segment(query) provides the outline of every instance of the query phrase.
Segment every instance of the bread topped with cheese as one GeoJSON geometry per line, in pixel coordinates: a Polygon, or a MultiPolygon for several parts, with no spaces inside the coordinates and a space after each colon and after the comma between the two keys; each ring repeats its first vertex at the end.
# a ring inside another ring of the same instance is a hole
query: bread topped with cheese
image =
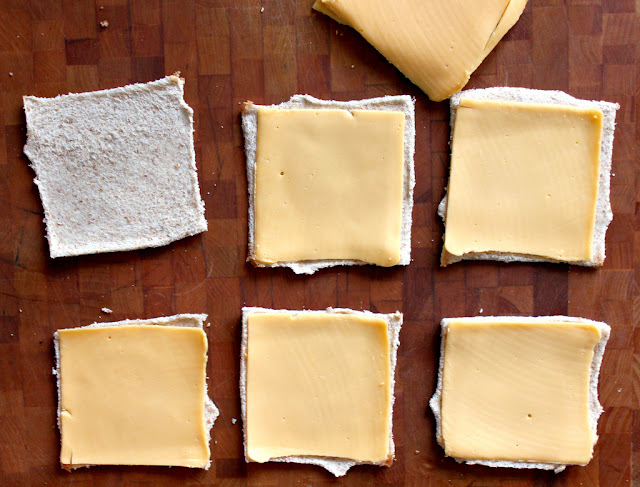
{"type": "Polygon", "coordinates": [[[561,471],[568,465],[585,465],[590,461],[597,438],[597,421],[603,410],[598,400],[598,378],[604,352],[611,330],[607,324],[587,319],[563,316],[521,317],[510,316],[447,318],[441,321],[441,343],[437,388],[429,403],[436,420],[436,438],[447,454],[459,462],[490,466],[561,471]]]}
{"type": "Polygon", "coordinates": [[[96,465],[143,465],[176,466],[208,469],[210,465],[210,431],[220,412],[208,395],[206,373],[208,342],[203,327],[206,314],[181,314],[153,319],[95,323],[82,327],[58,330],[54,335],[55,363],[54,374],[57,380],[58,398],[58,424],[61,444],[60,461],[62,467],[67,470],[96,465]]]}
{"type": "Polygon", "coordinates": [[[601,266],[605,258],[605,234],[612,217],[610,198],[610,179],[615,116],[618,105],[610,102],[579,100],[561,92],[517,88],[498,87],[464,91],[451,97],[451,167],[447,193],[437,209],[445,224],[444,244],[441,259],[442,266],[465,260],[495,260],[507,262],[564,262],[586,266],[601,266]]]}
{"type": "Polygon", "coordinates": [[[393,438],[393,415],[395,372],[402,316],[400,312],[385,314],[336,308],[319,311],[309,310],[275,310],[245,306],[243,310],[240,373],[240,391],[243,425],[245,458],[247,462],[278,462],[312,464],[325,468],[337,477],[345,475],[350,468],[357,465],[391,466],[395,457],[395,446],[393,438]]]}
{"type": "Polygon", "coordinates": [[[320,100],[307,95],[296,95],[280,105],[260,106],[247,102],[241,115],[245,144],[249,199],[248,260],[257,267],[287,267],[300,274],[311,274],[320,269],[333,266],[373,264],[381,266],[408,265],[410,261],[414,177],[415,109],[412,97],[400,95],[346,102],[320,100]]]}

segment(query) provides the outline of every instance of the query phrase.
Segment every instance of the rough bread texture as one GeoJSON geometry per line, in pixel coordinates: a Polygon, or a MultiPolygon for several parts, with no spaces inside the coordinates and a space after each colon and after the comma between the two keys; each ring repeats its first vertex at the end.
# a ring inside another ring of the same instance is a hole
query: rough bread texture
{"type": "MultiPolygon", "coordinates": [[[[151,319],[124,320],[115,322],[108,322],[94,323],[80,328],[100,328],[120,326],[143,325],[187,327],[193,327],[204,329],[203,324],[207,317],[207,314],[180,314],[167,317],[162,317],[151,319]]],[[[204,415],[203,420],[205,428],[207,445],[211,439],[211,430],[215,422],[219,415],[219,410],[209,396],[208,391],[208,386],[205,380],[205,392],[204,415]]],[[[61,388],[60,355],[59,338],[57,330],[54,334],[55,367],[52,371],[53,375],[56,376],[58,401],[57,418],[58,429],[61,431],[60,417],[61,411],[61,388]]],[[[67,470],[71,470],[76,468],[87,467],[92,465],[61,465],[67,470]]],[[[210,459],[205,468],[209,469],[211,463],[210,459]]]]}
{"type": "MultiPolygon", "coordinates": [[[[616,110],[620,109],[617,103],[577,99],[563,92],[557,91],[537,90],[522,88],[500,87],[468,90],[453,95],[450,100],[450,124],[453,132],[457,108],[462,98],[467,98],[483,100],[494,100],[518,102],[561,105],[585,108],[599,108],[603,114],[603,127],[600,152],[600,170],[596,208],[596,214],[592,244],[593,255],[591,260],[585,261],[569,262],[572,264],[586,266],[601,266],[605,258],[605,238],[607,229],[613,217],[610,201],[610,181],[616,110]]],[[[499,252],[472,252],[459,256],[455,256],[447,252],[443,247],[441,262],[442,266],[465,260],[493,260],[507,262],[550,262],[554,263],[563,262],[556,260],[533,255],[499,252]]],[[[447,196],[445,196],[438,206],[438,214],[446,224],[446,214],[447,196]]]]}
{"type": "MultiPolygon", "coordinates": [[[[461,318],[446,318],[441,321],[441,340],[437,388],[429,403],[436,420],[436,437],[438,444],[444,448],[444,440],[442,435],[441,412],[441,403],[443,384],[443,378],[445,343],[449,322],[462,320],[480,323],[483,322],[534,323],[539,321],[565,323],[583,323],[596,326],[601,331],[601,339],[594,349],[594,354],[591,365],[589,385],[589,414],[590,424],[593,434],[593,446],[597,441],[597,423],[600,416],[604,411],[598,399],[598,381],[600,369],[605,348],[610,335],[610,327],[605,323],[582,318],[562,316],[522,317],[510,317],[506,316],[496,317],[486,316],[488,317],[461,318]]],[[[493,467],[505,467],[523,469],[534,469],[553,470],[556,474],[562,471],[569,465],[565,464],[530,462],[517,462],[501,460],[494,461],[459,458],[454,458],[458,463],[477,464],[493,467]]]]}
{"type": "Polygon", "coordinates": [[[193,139],[193,110],[183,101],[184,81],[175,74],[153,82],[94,92],[63,95],[52,98],[24,97],[28,136],[24,151],[30,160],[42,201],[51,258],[156,247],[205,231],[207,227],[197,177],[193,139]]]}
{"type": "MultiPolygon", "coordinates": [[[[242,307],[242,333],[240,369],[240,387],[241,409],[246,462],[250,462],[247,454],[246,403],[247,399],[246,395],[248,330],[247,323],[248,317],[253,314],[269,313],[296,314],[306,313],[319,314],[353,314],[368,317],[382,318],[387,322],[390,350],[390,380],[391,394],[389,426],[389,457],[385,463],[373,463],[372,465],[391,466],[395,457],[395,446],[393,438],[393,406],[395,397],[393,393],[395,386],[395,371],[397,359],[397,351],[399,344],[399,335],[403,320],[403,315],[399,312],[388,314],[379,314],[366,311],[358,311],[342,308],[328,308],[324,311],[304,310],[300,311],[284,310],[276,310],[257,307],[242,307]]],[[[344,458],[309,456],[289,456],[269,460],[275,462],[313,464],[324,468],[337,477],[344,476],[352,466],[364,464],[372,464],[368,462],[359,462],[344,458]]]]}
{"type": "MultiPolygon", "coordinates": [[[[293,95],[289,101],[276,105],[270,105],[269,108],[293,109],[334,109],[357,110],[399,111],[405,113],[403,200],[402,215],[400,260],[398,265],[406,265],[410,264],[411,242],[411,229],[413,202],[413,191],[415,184],[414,159],[415,145],[415,104],[412,98],[406,95],[390,96],[354,101],[343,102],[317,99],[309,95],[293,95]]],[[[270,264],[256,262],[254,237],[255,223],[254,208],[257,131],[257,106],[247,101],[242,114],[242,127],[244,132],[249,199],[249,209],[248,222],[249,226],[248,259],[255,267],[288,267],[298,274],[312,274],[323,268],[342,265],[366,265],[366,262],[355,260],[320,260],[297,262],[282,262],[270,264]]]]}

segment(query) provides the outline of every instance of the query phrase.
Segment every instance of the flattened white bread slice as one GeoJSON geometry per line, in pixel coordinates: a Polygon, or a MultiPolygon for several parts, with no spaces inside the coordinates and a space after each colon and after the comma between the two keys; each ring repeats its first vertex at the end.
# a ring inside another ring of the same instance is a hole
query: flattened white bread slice
{"type": "MultiPolygon", "coordinates": [[[[586,266],[601,266],[605,258],[605,238],[607,229],[613,217],[610,201],[610,181],[616,110],[620,109],[617,103],[583,100],[575,98],[563,92],[506,87],[491,87],[493,88],[466,90],[453,95],[450,99],[450,113],[451,137],[455,121],[457,108],[461,99],[491,100],[543,104],[560,105],[583,108],[597,108],[603,112],[598,189],[594,230],[592,244],[592,260],[572,261],[571,264],[586,266]]],[[[507,262],[562,262],[557,260],[533,255],[501,252],[473,252],[458,256],[450,254],[443,246],[441,262],[443,266],[464,260],[493,260],[507,262]]],[[[445,196],[438,206],[438,214],[446,223],[447,196],[445,196]]]]}
{"type": "MultiPolygon", "coordinates": [[[[402,215],[399,265],[406,265],[410,264],[411,242],[411,229],[413,202],[413,191],[415,184],[414,162],[415,142],[415,102],[409,95],[400,95],[345,102],[318,99],[308,95],[293,95],[289,101],[276,105],[269,105],[268,108],[292,109],[330,109],[389,111],[405,113],[404,142],[404,167],[402,215]]],[[[366,265],[366,262],[355,260],[319,260],[296,262],[281,262],[270,264],[257,262],[255,254],[255,211],[256,155],[258,126],[257,125],[259,106],[247,101],[242,114],[242,125],[245,143],[249,199],[248,232],[248,259],[255,267],[288,267],[298,274],[312,274],[321,269],[334,266],[347,265],[366,265]]]]}
{"type": "MultiPolygon", "coordinates": [[[[445,347],[448,324],[453,321],[501,323],[534,323],[542,321],[547,322],[570,323],[580,323],[592,325],[599,329],[601,336],[599,343],[595,347],[590,369],[589,384],[589,396],[588,400],[589,412],[589,421],[593,436],[593,446],[597,441],[597,423],[600,416],[604,411],[598,399],[598,381],[600,369],[605,348],[610,335],[610,326],[605,323],[582,318],[562,316],[520,317],[499,316],[501,317],[483,316],[470,318],[446,318],[441,321],[441,340],[437,388],[429,403],[436,420],[436,438],[439,445],[444,448],[444,442],[442,428],[441,406],[443,386],[443,378],[445,347]]],[[[504,467],[524,469],[534,469],[553,470],[558,473],[565,469],[569,464],[529,462],[518,462],[499,460],[492,461],[469,458],[454,458],[457,462],[471,465],[478,464],[493,467],[504,467]]]]}
{"type": "Polygon", "coordinates": [[[193,110],[184,102],[184,81],[176,74],[153,82],[94,92],[61,95],[54,98],[23,97],[27,123],[27,142],[23,151],[30,159],[43,205],[51,258],[162,246],[207,230],[197,176],[193,138],[193,110]]]}
{"type": "MultiPolygon", "coordinates": [[[[243,434],[245,449],[245,462],[250,463],[247,451],[247,384],[248,318],[252,315],[266,313],[271,314],[275,313],[290,314],[352,314],[367,317],[380,318],[386,320],[389,340],[390,356],[389,381],[390,385],[389,426],[388,436],[389,440],[389,457],[386,462],[377,463],[373,465],[389,466],[393,463],[395,452],[395,446],[393,438],[393,412],[395,380],[395,372],[399,342],[399,335],[403,319],[402,313],[380,314],[367,311],[358,311],[342,308],[328,308],[324,311],[304,310],[299,311],[285,310],[276,310],[258,307],[242,307],[242,335],[240,361],[240,388],[241,410],[243,425],[243,434]]],[[[372,464],[367,462],[359,462],[345,458],[310,456],[288,456],[269,460],[275,462],[299,463],[316,465],[326,469],[337,477],[344,476],[351,467],[362,464],[372,464]]]]}
{"type": "MultiPolygon", "coordinates": [[[[148,319],[125,320],[114,322],[97,322],[77,329],[105,328],[109,327],[126,326],[135,326],[146,325],[180,327],[191,327],[204,329],[203,324],[207,317],[207,314],[179,314],[171,316],[148,319]]],[[[207,444],[209,444],[211,439],[211,430],[215,422],[219,415],[219,410],[209,396],[207,384],[205,380],[204,389],[205,400],[204,403],[204,412],[203,421],[207,444]]],[[[59,431],[61,431],[61,385],[60,352],[59,336],[57,330],[54,334],[55,366],[52,370],[53,375],[56,376],[58,401],[57,416],[57,422],[59,431]]],[[[88,467],[92,465],[61,465],[67,470],[83,467],[88,467]]],[[[205,468],[209,468],[211,463],[210,459],[205,468]]]]}

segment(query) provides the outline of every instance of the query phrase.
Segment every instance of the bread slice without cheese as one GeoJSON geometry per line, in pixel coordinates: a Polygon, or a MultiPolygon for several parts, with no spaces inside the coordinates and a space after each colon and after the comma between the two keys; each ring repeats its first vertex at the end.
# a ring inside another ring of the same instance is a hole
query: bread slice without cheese
{"type": "MultiPolygon", "coordinates": [[[[180,314],[178,315],[148,319],[124,320],[116,322],[106,322],[94,323],[80,328],[102,328],[122,326],[133,326],[146,325],[180,327],[192,327],[203,329],[203,324],[207,317],[207,314],[180,314]]],[[[215,422],[219,415],[219,410],[210,398],[208,392],[208,387],[205,380],[205,385],[204,393],[205,397],[203,415],[202,419],[206,436],[206,441],[209,445],[211,438],[211,430],[215,422]]],[[[58,401],[57,416],[58,431],[62,432],[61,425],[61,407],[62,403],[61,396],[61,389],[60,348],[58,332],[56,331],[54,335],[55,366],[52,370],[53,375],[56,376],[58,401]]],[[[62,467],[67,470],[83,467],[88,467],[92,465],[67,465],[63,464],[62,467]]],[[[210,459],[205,468],[208,469],[211,463],[210,459]]]]}
{"type": "Polygon", "coordinates": [[[27,142],[23,150],[30,160],[43,205],[51,258],[156,247],[205,231],[207,227],[197,177],[193,136],[193,110],[184,102],[184,80],[175,74],[153,82],[94,92],[63,95],[53,98],[23,97],[27,126],[27,142]]]}
{"type": "MultiPolygon", "coordinates": [[[[247,452],[247,363],[248,345],[248,328],[247,324],[249,316],[262,313],[303,314],[351,314],[384,319],[387,323],[390,351],[390,358],[389,379],[391,394],[389,413],[389,457],[386,462],[373,464],[383,466],[390,466],[394,460],[395,452],[395,446],[393,438],[393,405],[395,397],[393,392],[395,387],[395,371],[397,359],[397,351],[399,344],[399,335],[403,319],[402,313],[398,312],[390,314],[380,314],[367,311],[358,311],[342,308],[328,308],[324,311],[301,310],[303,311],[275,310],[257,307],[242,307],[242,336],[240,358],[240,388],[241,410],[243,425],[243,433],[245,449],[245,461],[250,462],[247,452]]],[[[365,462],[360,462],[345,458],[310,456],[288,456],[269,460],[275,462],[311,464],[323,467],[337,477],[344,476],[351,467],[362,464],[372,464],[365,462]]]]}
{"type": "MultiPolygon", "coordinates": [[[[450,122],[452,135],[455,122],[457,108],[461,99],[490,100],[560,105],[583,108],[597,108],[603,112],[600,154],[600,168],[594,230],[592,244],[592,260],[571,262],[571,264],[586,266],[601,266],[605,258],[605,238],[607,229],[613,217],[610,201],[610,181],[616,110],[620,108],[618,104],[602,101],[592,101],[577,99],[563,92],[505,87],[491,87],[493,88],[467,90],[453,95],[450,100],[450,122]]],[[[507,262],[563,262],[557,260],[534,255],[505,252],[472,252],[458,256],[450,254],[443,246],[440,265],[444,266],[464,260],[493,260],[507,262]]],[[[438,206],[438,213],[446,225],[447,196],[445,196],[438,206]]]]}
{"type": "MultiPolygon", "coordinates": [[[[593,446],[597,441],[597,423],[600,416],[604,411],[598,399],[598,378],[605,348],[610,335],[610,327],[604,323],[583,318],[560,316],[532,317],[513,317],[503,316],[499,317],[484,316],[472,318],[464,318],[465,321],[483,322],[528,323],[534,323],[538,321],[566,323],[582,323],[596,326],[601,334],[600,342],[595,346],[590,372],[589,383],[589,422],[593,436],[593,446]]],[[[441,405],[443,388],[443,375],[445,359],[445,347],[448,324],[453,321],[460,320],[460,318],[446,318],[441,321],[441,339],[437,386],[436,390],[429,403],[436,420],[436,437],[438,444],[444,448],[444,441],[442,427],[441,405]]],[[[492,467],[505,467],[523,469],[534,469],[553,470],[556,474],[567,468],[567,464],[498,460],[488,460],[468,458],[454,458],[458,463],[477,464],[492,467]]]]}
{"type": "MultiPolygon", "coordinates": [[[[269,106],[269,108],[294,109],[314,109],[370,110],[402,112],[405,116],[404,143],[404,165],[402,217],[399,266],[410,264],[411,242],[411,229],[413,202],[413,190],[415,185],[414,162],[415,140],[415,104],[412,98],[406,95],[390,96],[354,101],[343,102],[317,99],[309,95],[293,95],[289,101],[276,105],[269,106]]],[[[248,230],[248,259],[255,267],[288,267],[298,274],[312,274],[318,270],[329,267],[343,265],[364,265],[368,263],[356,260],[317,260],[297,262],[280,262],[268,264],[258,262],[255,257],[255,206],[256,162],[258,107],[251,102],[247,102],[242,113],[242,124],[245,142],[246,161],[249,199],[248,230]]]]}

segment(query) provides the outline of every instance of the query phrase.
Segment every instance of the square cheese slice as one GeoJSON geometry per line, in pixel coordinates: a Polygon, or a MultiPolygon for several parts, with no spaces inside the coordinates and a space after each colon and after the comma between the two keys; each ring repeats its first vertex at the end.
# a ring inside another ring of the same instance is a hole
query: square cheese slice
{"type": "Polygon", "coordinates": [[[475,0],[471,3],[463,0],[405,0],[399,1],[377,0],[316,0],[312,7],[341,23],[352,27],[435,102],[445,99],[465,86],[474,71],[519,18],[525,7],[527,0],[475,0]]]}
{"type": "Polygon", "coordinates": [[[128,320],[119,322],[94,324],[87,327],[58,330],[55,336],[59,401],[59,424],[61,435],[60,464],[67,469],[93,465],[156,465],[206,468],[210,465],[209,431],[219,412],[208,396],[206,382],[207,338],[201,326],[206,315],[178,315],[154,320],[128,320]]]}
{"type": "Polygon", "coordinates": [[[609,335],[609,328],[606,324],[577,318],[559,317],[521,318],[517,317],[482,317],[478,318],[453,318],[442,321],[442,351],[438,390],[430,402],[438,420],[438,439],[448,455],[459,460],[496,466],[560,469],[567,464],[585,465],[590,461],[597,436],[597,420],[602,410],[597,398],[597,378],[604,347],[609,335]]]}
{"type": "Polygon", "coordinates": [[[261,106],[249,105],[245,108],[244,119],[250,194],[250,261],[259,266],[287,266],[298,272],[311,273],[319,268],[337,264],[369,263],[387,267],[409,262],[413,175],[413,102],[408,96],[357,102],[324,102],[306,97],[294,97],[291,102],[278,106],[261,106]]]}
{"type": "Polygon", "coordinates": [[[207,226],[197,177],[193,136],[193,111],[184,101],[184,80],[173,74],[153,82],[93,92],[62,95],[54,98],[24,97],[28,136],[24,151],[31,162],[44,211],[50,254],[52,258],[156,247],[205,231],[207,226]]]}
{"type": "Polygon", "coordinates": [[[323,311],[292,311],[243,308],[243,343],[241,380],[246,459],[251,462],[296,461],[321,465],[337,475],[343,475],[350,466],[360,463],[390,465],[393,460],[392,421],[394,374],[398,336],[402,318],[400,314],[384,315],[340,309],[323,311]]]}
{"type": "Polygon", "coordinates": [[[463,93],[456,97],[452,126],[452,148],[450,177],[446,203],[444,246],[442,258],[443,266],[462,259],[539,260],[567,262],[585,265],[600,265],[604,259],[604,234],[611,218],[608,199],[609,189],[610,151],[602,150],[612,139],[614,105],[601,102],[583,102],[567,97],[575,102],[565,104],[550,91],[546,98],[554,102],[545,103],[545,92],[505,90],[502,100],[483,95],[485,90],[473,91],[467,96],[463,93]],[[607,112],[607,133],[603,140],[604,111],[607,112]],[[528,98],[527,102],[513,101],[528,98]],[[601,162],[608,155],[609,159],[601,162]]]}

